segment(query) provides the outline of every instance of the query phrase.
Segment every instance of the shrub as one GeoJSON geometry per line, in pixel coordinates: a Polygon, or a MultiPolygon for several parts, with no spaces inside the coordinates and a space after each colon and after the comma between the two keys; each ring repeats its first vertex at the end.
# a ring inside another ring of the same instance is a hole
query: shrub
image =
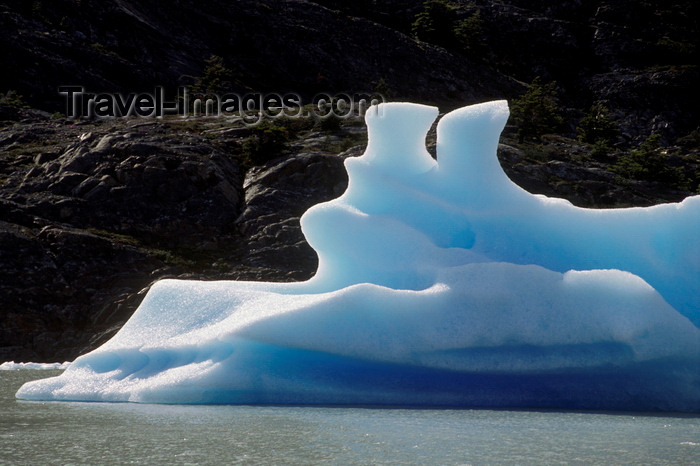
{"type": "Polygon", "coordinates": [[[339,130],[341,126],[341,119],[334,114],[330,114],[318,120],[318,125],[321,130],[325,132],[335,132],[339,130]]]}
{"type": "Polygon", "coordinates": [[[469,55],[478,55],[485,49],[484,32],[484,27],[479,10],[478,10],[467,18],[459,21],[454,28],[454,35],[457,43],[460,47],[462,51],[469,55]]]}
{"type": "Polygon", "coordinates": [[[242,153],[244,165],[262,165],[269,161],[282,155],[285,151],[286,147],[286,143],[289,139],[289,133],[286,128],[279,126],[268,120],[265,120],[254,128],[254,134],[245,140],[242,145],[242,153]]]}
{"type": "Polygon", "coordinates": [[[540,78],[536,77],[521,98],[512,100],[511,110],[513,118],[518,128],[519,141],[522,142],[526,139],[534,139],[539,141],[542,135],[558,131],[563,121],[560,115],[560,108],[557,101],[554,82],[542,84],[540,78]]]}
{"type": "MultiPolygon", "coordinates": [[[[314,118],[293,117],[285,116],[281,116],[273,119],[274,125],[284,128],[287,133],[289,139],[296,137],[302,132],[312,129],[316,122],[314,118]]],[[[306,109],[310,112],[312,110],[306,109]]]]}
{"type": "Polygon", "coordinates": [[[4,96],[0,93],[0,104],[15,108],[29,108],[22,95],[17,92],[13,90],[9,90],[4,96]]]}
{"type": "Polygon", "coordinates": [[[423,3],[423,10],[415,16],[412,26],[412,32],[415,38],[422,41],[429,42],[444,46],[450,46],[453,40],[453,33],[455,18],[455,13],[454,8],[445,1],[441,0],[430,0],[423,3]]]}
{"type": "Polygon", "coordinates": [[[608,109],[600,103],[592,106],[584,116],[577,127],[578,139],[582,142],[593,144],[601,142],[605,143],[609,146],[615,143],[619,133],[618,125],[610,118],[608,109]]]}
{"type": "Polygon", "coordinates": [[[685,136],[678,138],[677,143],[682,147],[692,150],[697,150],[700,146],[700,127],[698,127],[685,136]]]}
{"type": "Polygon", "coordinates": [[[374,90],[373,88],[373,93],[375,96],[379,96],[386,101],[388,101],[393,97],[393,92],[383,77],[380,77],[379,79],[373,82],[374,90]]]}
{"type": "Polygon", "coordinates": [[[597,160],[602,160],[606,158],[611,154],[612,150],[611,146],[607,140],[597,140],[593,145],[591,152],[591,157],[597,160]]]}
{"type": "Polygon", "coordinates": [[[652,134],[641,144],[637,150],[630,151],[628,155],[622,155],[612,167],[613,171],[628,178],[646,181],[657,181],[667,183],[673,185],[681,185],[684,180],[683,174],[680,167],[673,167],[669,165],[669,158],[666,152],[662,148],[660,144],[660,135],[656,134],[652,134]]]}
{"type": "Polygon", "coordinates": [[[232,71],[225,66],[223,58],[219,56],[213,55],[205,61],[205,66],[203,70],[203,75],[195,78],[195,82],[192,88],[193,93],[202,96],[210,96],[226,90],[226,86],[230,84],[232,71]]]}

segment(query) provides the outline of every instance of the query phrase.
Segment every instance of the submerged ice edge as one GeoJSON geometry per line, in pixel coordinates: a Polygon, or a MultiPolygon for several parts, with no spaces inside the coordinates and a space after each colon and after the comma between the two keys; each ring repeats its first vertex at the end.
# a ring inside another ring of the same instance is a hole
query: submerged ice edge
{"type": "Polygon", "coordinates": [[[600,211],[575,207],[566,201],[529,194],[507,179],[496,158],[498,138],[508,116],[507,103],[499,101],[466,107],[445,115],[438,124],[438,162],[425,151],[424,139],[438,112],[434,107],[405,103],[383,104],[382,112],[367,114],[369,142],[364,156],[346,160],[350,186],[340,198],[311,208],[302,216],[302,230],[319,257],[319,269],[311,281],[288,284],[241,282],[162,281],[154,285],[137,311],[115,337],[98,349],[77,359],[60,377],[25,384],[16,395],[21,398],[179,403],[262,403],[403,404],[487,406],[542,406],[568,408],[700,411],[700,330],[696,327],[700,316],[700,251],[695,237],[700,228],[700,195],[678,204],[600,211]]]}

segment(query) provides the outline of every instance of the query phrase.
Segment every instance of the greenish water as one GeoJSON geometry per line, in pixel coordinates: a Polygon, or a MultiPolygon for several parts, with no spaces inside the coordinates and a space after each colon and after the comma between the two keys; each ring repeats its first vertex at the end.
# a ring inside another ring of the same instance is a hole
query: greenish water
{"type": "Polygon", "coordinates": [[[700,416],[540,411],[372,409],[323,407],[199,406],[80,403],[46,403],[18,401],[13,396],[24,381],[55,375],[61,371],[12,370],[0,372],[0,464],[36,465],[43,464],[213,464],[432,464],[700,464],[700,416]]]}

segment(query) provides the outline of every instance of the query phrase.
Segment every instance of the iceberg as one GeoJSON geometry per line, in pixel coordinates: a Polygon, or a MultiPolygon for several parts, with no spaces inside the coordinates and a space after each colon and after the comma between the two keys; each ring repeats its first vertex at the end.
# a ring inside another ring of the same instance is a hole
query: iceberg
{"type": "Polygon", "coordinates": [[[442,116],[437,127],[437,161],[425,150],[425,136],[439,113],[435,107],[409,103],[384,103],[370,108],[365,117],[369,139],[365,154],[345,161],[350,185],[340,198],[311,207],[300,220],[303,232],[320,259],[316,275],[305,283],[165,281],[155,283],[131,319],[103,346],[76,359],[60,376],[26,383],[16,394],[19,399],[163,403],[211,403],[498,407],[675,411],[700,412],[700,195],[677,203],[638,208],[600,210],[579,208],[564,200],[530,194],[510,181],[502,170],[496,155],[499,138],[509,114],[507,101],[495,101],[464,107],[442,116]]]}

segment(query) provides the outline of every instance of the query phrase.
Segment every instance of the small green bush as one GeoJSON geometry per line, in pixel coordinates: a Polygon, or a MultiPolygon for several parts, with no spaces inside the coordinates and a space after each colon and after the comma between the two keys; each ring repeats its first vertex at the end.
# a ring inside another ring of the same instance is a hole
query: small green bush
{"type": "Polygon", "coordinates": [[[613,145],[619,135],[619,129],[616,123],[610,117],[608,109],[604,106],[600,104],[592,105],[584,116],[577,127],[578,137],[579,141],[591,144],[595,144],[599,142],[604,142],[608,145],[613,145]]]}
{"type": "Polygon", "coordinates": [[[681,167],[672,167],[669,163],[669,158],[666,152],[662,148],[660,144],[660,135],[656,134],[652,134],[641,144],[637,150],[632,150],[629,154],[620,156],[618,160],[612,167],[613,171],[627,178],[645,181],[654,181],[663,182],[678,187],[682,187],[684,179],[683,173],[681,167]]]}
{"type": "Polygon", "coordinates": [[[480,54],[485,48],[485,42],[484,23],[481,18],[480,11],[478,10],[467,18],[458,21],[454,29],[454,34],[456,42],[464,53],[472,56],[480,54]]]}
{"type": "Polygon", "coordinates": [[[15,108],[30,108],[24,100],[23,96],[14,90],[8,90],[3,97],[0,93],[0,104],[15,108]]]}
{"type": "Polygon", "coordinates": [[[416,39],[448,47],[451,46],[453,39],[453,33],[456,16],[454,8],[444,0],[431,0],[424,2],[422,11],[415,16],[412,25],[412,33],[416,39]]]}
{"type": "Polygon", "coordinates": [[[613,149],[607,140],[601,139],[594,143],[590,153],[591,157],[597,160],[603,160],[607,158],[611,153],[613,149]]]}
{"type": "Polygon", "coordinates": [[[319,129],[325,132],[335,132],[339,130],[341,126],[341,119],[334,114],[330,114],[318,120],[319,129]]]}
{"type": "Polygon", "coordinates": [[[678,138],[677,143],[682,147],[692,150],[697,150],[700,146],[700,127],[695,129],[686,135],[682,137],[678,138]]]}
{"type": "Polygon", "coordinates": [[[195,78],[195,82],[192,88],[192,93],[200,98],[207,97],[226,91],[232,77],[232,71],[225,66],[223,58],[219,56],[213,55],[205,61],[205,66],[203,70],[203,75],[195,78]]]}
{"type": "Polygon", "coordinates": [[[285,129],[290,139],[296,137],[301,133],[305,131],[310,130],[314,127],[315,123],[314,118],[291,117],[285,116],[274,118],[273,122],[275,126],[279,126],[285,129]]]}
{"type": "Polygon", "coordinates": [[[254,128],[254,134],[247,138],[242,145],[243,164],[255,166],[262,165],[271,160],[284,154],[286,148],[286,144],[289,139],[289,133],[287,129],[269,120],[265,120],[254,128]]]}
{"type": "Polygon", "coordinates": [[[523,95],[519,98],[512,101],[511,106],[512,117],[518,127],[518,137],[520,142],[529,139],[540,140],[542,135],[557,132],[561,126],[563,120],[561,116],[554,82],[542,84],[540,77],[536,77],[523,95]]]}

